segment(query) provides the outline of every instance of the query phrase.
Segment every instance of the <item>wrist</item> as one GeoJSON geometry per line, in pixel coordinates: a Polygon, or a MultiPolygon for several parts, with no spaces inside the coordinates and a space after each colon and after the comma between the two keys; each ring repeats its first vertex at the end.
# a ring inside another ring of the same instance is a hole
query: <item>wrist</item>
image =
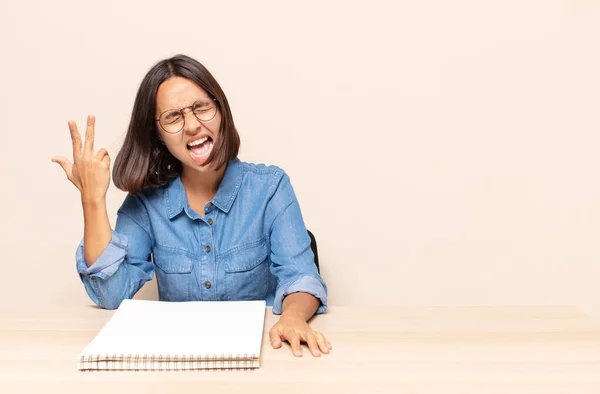
{"type": "Polygon", "coordinates": [[[105,207],[106,203],[105,196],[86,196],[82,194],[81,199],[82,203],[84,207],[95,208],[105,207]]]}
{"type": "Polygon", "coordinates": [[[304,321],[308,320],[303,312],[296,310],[292,308],[289,308],[281,312],[281,317],[284,318],[300,319],[304,321]]]}

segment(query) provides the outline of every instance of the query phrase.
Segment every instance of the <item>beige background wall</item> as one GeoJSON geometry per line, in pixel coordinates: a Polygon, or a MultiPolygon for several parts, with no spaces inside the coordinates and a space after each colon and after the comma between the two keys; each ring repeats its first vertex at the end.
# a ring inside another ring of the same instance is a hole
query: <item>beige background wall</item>
{"type": "MultiPolygon", "coordinates": [[[[50,157],[71,153],[67,119],[75,119],[82,129],[88,112],[97,115],[97,147],[106,147],[114,158],[122,142],[136,90],[144,74],[157,60],[182,52],[201,60],[215,75],[227,94],[243,140],[241,159],[280,165],[291,175],[307,224],[318,237],[324,278],[329,283],[331,304],[474,305],[572,304],[600,318],[600,118],[600,1],[409,1],[404,2],[156,1],[51,1],[0,1],[1,87],[0,93],[1,135],[0,313],[33,312],[60,304],[90,303],[75,272],[74,250],[82,235],[82,214],[78,193],[50,157]]],[[[125,194],[111,187],[108,202],[112,221],[125,194]]],[[[145,287],[139,297],[156,297],[155,283],[145,287]]]]}

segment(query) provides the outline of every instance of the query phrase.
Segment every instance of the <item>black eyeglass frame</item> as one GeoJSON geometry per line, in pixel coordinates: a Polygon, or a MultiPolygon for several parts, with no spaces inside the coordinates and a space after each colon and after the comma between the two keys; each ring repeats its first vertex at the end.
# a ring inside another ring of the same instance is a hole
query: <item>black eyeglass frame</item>
{"type": "Polygon", "coordinates": [[[157,119],[154,119],[166,133],[171,134],[176,134],[180,132],[185,127],[185,123],[186,119],[183,110],[190,109],[198,121],[202,123],[209,122],[215,117],[218,111],[218,102],[215,98],[207,97],[202,97],[204,98],[197,99],[192,105],[188,106],[178,109],[169,109],[161,113],[157,119]],[[198,118],[198,116],[194,113],[193,108],[197,103],[205,98],[209,98],[217,104],[217,108],[213,117],[207,120],[202,120],[198,118]],[[179,130],[175,132],[170,132],[165,129],[161,123],[160,119],[162,115],[171,111],[179,111],[181,114],[183,120],[183,124],[179,130]]]}

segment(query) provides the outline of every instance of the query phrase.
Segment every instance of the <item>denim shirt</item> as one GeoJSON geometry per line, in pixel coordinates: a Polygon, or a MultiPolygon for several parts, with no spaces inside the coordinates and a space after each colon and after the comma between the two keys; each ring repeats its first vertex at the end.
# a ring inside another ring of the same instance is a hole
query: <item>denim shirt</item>
{"type": "Polygon", "coordinates": [[[279,167],[248,163],[236,159],[229,162],[215,196],[204,208],[204,217],[197,214],[189,205],[184,187],[179,176],[167,186],[143,192],[136,196],[127,195],[118,212],[116,225],[109,245],[89,268],[84,259],[83,239],[76,250],[77,270],[88,294],[94,303],[107,309],[116,309],[124,299],[132,298],[139,289],[156,274],[159,297],[162,301],[266,300],[276,314],[281,314],[283,297],[293,292],[304,292],[314,295],[321,303],[316,313],[324,313],[327,307],[327,288],[316,267],[308,233],[302,217],[300,208],[288,175],[279,167]]]}

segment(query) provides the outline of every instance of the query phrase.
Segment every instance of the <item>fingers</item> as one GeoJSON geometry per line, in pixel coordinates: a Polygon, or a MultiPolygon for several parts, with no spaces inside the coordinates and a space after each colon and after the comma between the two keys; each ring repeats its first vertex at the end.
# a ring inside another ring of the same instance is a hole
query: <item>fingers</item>
{"type": "Polygon", "coordinates": [[[327,354],[330,352],[330,348],[327,343],[327,339],[320,333],[315,333],[316,340],[320,349],[322,352],[327,354]]]}
{"type": "Polygon", "coordinates": [[[94,159],[99,161],[103,163],[105,167],[110,168],[110,164],[111,160],[108,151],[104,148],[99,149],[94,155],[94,159]]]}
{"type": "Polygon", "coordinates": [[[277,329],[275,328],[274,328],[270,330],[269,334],[271,343],[273,348],[276,349],[280,348],[282,345],[282,343],[280,335],[277,329]]]}
{"type": "Polygon", "coordinates": [[[97,151],[94,155],[95,158],[100,161],[104,159],[104,157],[109,155],[107,150],[105,148],[101,148],[101,149],[97,151]]]}
{"type": "Polygon", "coordinates": [[[290,332],[286,333],[286,337],[291,346],[293,352],[295,356],[301,357],[302,355],[302,350],[300,344],[300,337],[294,330],[290,330],[290,332]]]}
{"type": "Polygon", "coordinates": [[[317,341],[316,337],[313,333],[309,332],[306,336],[305,340],[312,354],[316,357],[320,357],[321,355],[317,341]]]}
{"type": "Polygon", "coordinates": [[[290,345],[292,351],[295,356],[300,357],[303,355],[302,351],[301,342],[305,342],[310,350],[312,355],[319,358],[323,354],[329,354],[332,349],[330,341],[320,332],[310,330],[298,330],[293,327],[279,324],[274,325],[269,332],[270,341],[273,348],[278,349],[282,347],[283,341],[287,341],[290,345]]]}
{"type": "Polygon", "coordinates": [[[76,123],[73,121],[69,121],[68,124],[71,135],[73,146],[73,156],[74,160],[80,156],[81,154],[81,137],[78,131],[76,123]]]}
{"type": "Polygon", "coordinates": [[[108,167],[106,168],[110,168],[110,157],[107,153],[107,155],[105,155],[101,161],[108,167]]]}
{"type": "Polygon", "coordinates": [[[93,153],[94,140],[95,134],[95,117],[92,115],[88,115],[87,122],[84,150],[91,154],[93,153]]]}
{"type": "Polygon", "coordinates": [[[58,156],[52,158],[52,162],[58,163],[63,169],[68,179],[71,180],[72,168],[72,163],[68,162],[70,161],[64,157],[60,156],[58,156]]]}

